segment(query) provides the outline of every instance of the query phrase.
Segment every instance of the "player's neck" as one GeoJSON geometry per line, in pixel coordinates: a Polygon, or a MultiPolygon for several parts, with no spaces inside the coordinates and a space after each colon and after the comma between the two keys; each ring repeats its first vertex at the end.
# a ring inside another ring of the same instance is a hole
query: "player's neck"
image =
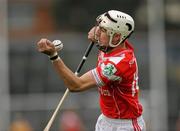
{"type": "Polygon", "coordinates": [[[117,48],[126,49],[127,49],[125,42],[124,42],[120,44],[117,48]]]}
{"type": "Polygon", "coordinates": [[[122,50],[127,49],[127,47],[125,43],[125,42],[122,43],[116,47],[109,51],[104,54],[110,54],[110,53],[120,49],[122,50]]]}
{"type": "Polygon", "coordinates": [[[121,49],[127,49],[125,42],[122,43],[113,49],[109,52],[107,53],[110,53],[116,50],[121,49]]]}

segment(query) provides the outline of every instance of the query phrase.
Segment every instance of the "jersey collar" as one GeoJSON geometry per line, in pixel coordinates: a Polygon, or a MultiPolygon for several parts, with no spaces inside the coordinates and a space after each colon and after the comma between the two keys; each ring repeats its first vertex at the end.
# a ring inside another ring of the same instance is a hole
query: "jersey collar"
{"type": "Polygon", "coordinates": [[[125,42],[126,48],[122,48],[118,47],[120,48],[117,47],[110,52],[108,53],[101,52],[103,51],[100,52],[104,53],[104,55],[105,57],[112,56],[116,54],[122,53],[121,52],[126,50],[129,51],[134,51],[134,49],[131,43],[127,40],[125,42]]]}

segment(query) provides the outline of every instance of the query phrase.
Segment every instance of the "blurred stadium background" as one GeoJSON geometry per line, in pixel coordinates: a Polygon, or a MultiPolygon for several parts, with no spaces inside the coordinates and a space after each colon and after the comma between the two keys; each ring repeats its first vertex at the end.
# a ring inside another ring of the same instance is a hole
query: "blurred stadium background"
{"type": "MultiPolygon", "coordinates": [[[[94,24],[96,16],[110,9],[116,9],[128,13],[134,17],[136,25],[135,31],[130,40],[134,44],[139,66],[139,83],[141,91],[140,95],[141,101],[144,107],[144,117],[146,121],[148,131],[180,131],[180,37],[180,0],[99,0],[93,0],[89,1],[83,0],[1,0],[0,3],[0,88],[0,131],[42,131],[46,125],[64,92],[66,88],[53,69],[51,63],[47,57],[37,52],[35,45],[41,38],[47,38],[51,40],[58,39],[62,40],[64,44],[64,49],[59,53],[66,64],[74,71],[76,69],[89,42],[87,39],[87,33],[94,24]]],[[[100,113],[98,102],[98,96],[97,89],[92,89],[82,93],[70,94],[64,103],[62,109],[56,119],[52,126],[51,131],[71,131],[62,129],[65,124],[68,128],[68,123],[75,123],[76,127],[81,129],[72,131],[93,131],[97,118],[100,113]]],[[[83,73],[95,67],[96,61],[97,49],[94,48],[80,73],[83,73]]]]}

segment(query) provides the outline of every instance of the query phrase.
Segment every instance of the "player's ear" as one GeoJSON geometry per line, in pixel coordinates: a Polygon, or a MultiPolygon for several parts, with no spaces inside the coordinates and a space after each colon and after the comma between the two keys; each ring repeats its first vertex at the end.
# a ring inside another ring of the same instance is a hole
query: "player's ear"
{"type": "Polygon", "coordinates": [[[113,37],[113,42],[111,43],[118,43],[120,41],[121,35],[116,33],[115,33],[113,37]]]}

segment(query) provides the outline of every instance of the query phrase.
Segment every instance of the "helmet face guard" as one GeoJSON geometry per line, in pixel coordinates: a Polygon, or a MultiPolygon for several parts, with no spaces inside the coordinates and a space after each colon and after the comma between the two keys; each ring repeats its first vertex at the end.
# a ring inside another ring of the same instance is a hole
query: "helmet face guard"
{"type": "Polygon", "coordinates": [[[103,28],[107,30],[107,34],[110,38],[109,43],[109,47],[113,47],[113,48],[118,46],[118,45],[122,43],[133,33],[134,29],[134,22],[133,18],[129,15],[125,13],[119,11],[113,10],[111,10],[107,12],[103,14],[102,14],[96,18],[96,19],[98,26],[103,28]],[[120,34],[121,36],[121,37],[118,43],[116,44],[112,44],[112,40],[115,33],[120,34]]]}

